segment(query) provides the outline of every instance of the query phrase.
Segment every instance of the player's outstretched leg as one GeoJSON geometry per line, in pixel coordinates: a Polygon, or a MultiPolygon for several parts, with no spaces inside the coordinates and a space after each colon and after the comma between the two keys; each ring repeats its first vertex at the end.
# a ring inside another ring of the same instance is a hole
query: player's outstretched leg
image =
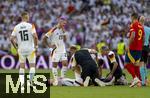
{"type": "Polygon", "coordinates": [[[102,87],[105,86],[105,83],[99,79],[97,78],[95,78],[95,82],[100,86],[102,87]]]}
{"type": "Polygon", "coordinates": [[[106,87],[107,86],[110,86],[114,84],[115,80],[115,77],[113,77],[109,82],[105,82],[106,87]]]}

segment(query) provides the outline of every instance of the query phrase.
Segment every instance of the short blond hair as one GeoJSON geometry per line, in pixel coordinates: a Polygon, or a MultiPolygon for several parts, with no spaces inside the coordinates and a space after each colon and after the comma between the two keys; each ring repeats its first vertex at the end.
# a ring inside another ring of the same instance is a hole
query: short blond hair
{"type": "Polygon", "coordinates": [[[144,24],[145,18],[144,16],[141,16],[139,20],[140,23],[144,24]]]}
{"type": "Polygon", "coordinates": [[[21,15],[22,20],[23,19],[27,19],[27,18],[29,15],[29,13],[25,11],[26,12],[22,12],[21,15]]]}

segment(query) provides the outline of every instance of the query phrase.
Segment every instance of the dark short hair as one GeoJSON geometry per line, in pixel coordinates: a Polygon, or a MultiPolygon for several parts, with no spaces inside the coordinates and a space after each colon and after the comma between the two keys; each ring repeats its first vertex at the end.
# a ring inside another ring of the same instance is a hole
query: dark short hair
{"type": "Polygon", "coordinates": [[[103,51],[108,51],[109,49],[109,47],[107,46],[102,46],[101,49],[103,51]]]}
{"type": "Polygon", "coordinates": [[[69,48],[72,49],[77,50],[77,47],[74,45],[73,45],[69,48]]]}
{"type": "Polygon", "coordinates": [[[138,14],[134,12],[134,13],[131,14],[131,17],[135,18],[133,19],[138,19],[139,18],[138,14]]]}

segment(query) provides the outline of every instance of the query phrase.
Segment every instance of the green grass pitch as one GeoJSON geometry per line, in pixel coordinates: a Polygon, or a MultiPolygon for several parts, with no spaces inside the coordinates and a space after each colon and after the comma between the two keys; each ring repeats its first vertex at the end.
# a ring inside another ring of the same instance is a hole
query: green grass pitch
{"type": "MultiPolygon", "coordinates": [[[[50,98],[150,98],[150,86],[146,87],[142,87],[130,88],[127,86],[116,86],[100,87],[91,87],[93,86],[89,87],[59,87],[61,86],[56,87],[52,86],[54,87],[50,87],[50,98]]],[[[70,69],[67,73],[67,77],[72,78],[74,78],[74,75],[72,71],[70,69]]],[[[13,72],[18,72],[18,70],[0,70],[0,73],[13,72]]],[[[37,72],[41,73],[45,73],[45,72],[49,73],[49,72],[51,73],[51,71],[47,70],[37,70],[37,72]]],[[[131,76],[124,70],[125,74],[126,73],[128,80],[131,80],[131,76]]],[[[105,76],[108,71],[109,70],[103,70],[103,76],[105,76]]],[[[150,79],[150,70],[148,70],[148,76],[149,76],[148,78],[150,79]]],[[[51,75],[52,77],[52,74],[50,74],[51,75]]]]}
{"type": "MultiPolygon", "coordinates": [[[[52,86],[54,87],[50,87],[50,98],[150,98],[150,86],[146,87],[142,87],[130,88],[127,86],[115,86],[99,87],[58,87],[60,86],[56,87],[52,86]]],[[[74,76],[72,71],[68,71],[67,73],[67,77],[74,78],[74,76]]],[[[131,80],[131,76],[124,70],[124,71],[126,74],[129,81],[131,80]]],[[[104,70],[103,73],[104,73],[103,76],[105,76],[108,71],[109,70],[104,70]]],[[[149,77],[148,77],[150,80],[150,69],[148,72],[149,77]]]]}

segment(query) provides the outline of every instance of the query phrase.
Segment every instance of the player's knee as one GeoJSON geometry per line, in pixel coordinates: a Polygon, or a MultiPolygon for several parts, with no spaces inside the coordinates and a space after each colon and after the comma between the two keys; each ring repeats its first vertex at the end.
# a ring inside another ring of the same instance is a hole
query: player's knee
{"type": "Polygon", "coordinates": [[[67,61],[63,61],[62,64],[63,66],[67,66],[68,65],[67,61]]]}
{"type": "Polygon", "coordinates": [[[25,63],[20,63],[20,68],[24,68],[23,69],[25,68],[25,63]]]}
{"type": "Polygon", "coordinates": [[[35,63],[30,63],[30,67],[35,67],[35,63]]]}
{"type": "Polygon", "coordinates": [[[57,68],[58,64],[59,63],[54,62],[53,65],[54,68],[57,68]]]}

